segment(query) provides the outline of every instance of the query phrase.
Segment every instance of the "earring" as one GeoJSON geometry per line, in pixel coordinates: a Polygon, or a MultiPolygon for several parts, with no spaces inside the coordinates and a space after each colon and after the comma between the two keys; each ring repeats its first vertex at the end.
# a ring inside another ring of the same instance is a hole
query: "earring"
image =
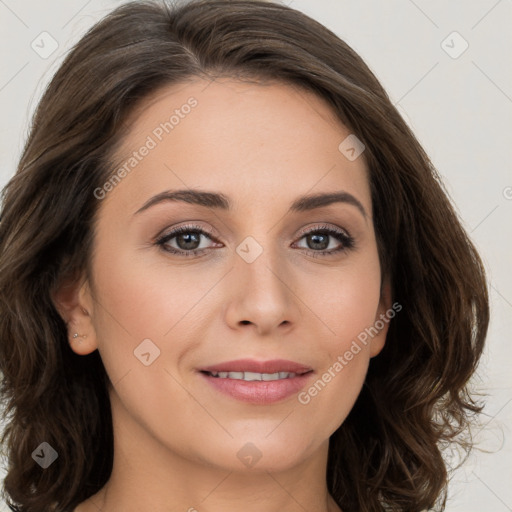
{"type": "Polygon", "coordinates": [[[86,335],[79,335],[78,333],[74,333],[73,336],[74,339],[81,337],[85,338],[88,336],[86,335]]]}

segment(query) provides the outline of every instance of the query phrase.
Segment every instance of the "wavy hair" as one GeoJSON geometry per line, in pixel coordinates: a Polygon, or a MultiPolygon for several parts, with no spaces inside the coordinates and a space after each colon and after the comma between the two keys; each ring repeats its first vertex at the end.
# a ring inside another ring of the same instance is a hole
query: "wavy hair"
{"type": "Polygon", "coordinates": [[[471,449],[468,432],[475,415],[482,410],[468,384],[481,356],[489,322],[488,291],[483,263],[462,225],[436,169],[370,69],[352,49],[330,30],[301,12],[277,3],[254,0],[193,0],[182,4],[145,0],[123,4],[98,21],[69,52],[39,101],[15,175],[3,189],[0,224],[0,361],[4,430],[1,441],[8,465],[2,493],[11,510],[19,512],[65,512],[99,491],[110,477],[113,460],[113,430],[107,385],[109,381],[98,351],[80,357],[69,348],[66,325],[52,302],[52,293],[66,280],[90,272],[91,251],[99,203],[93,191],[113,175],[112,155],[127,133],[126,118],[145,98],[164,87],[200,78],[230,77],[277,81],[315,93],[326,101],[340,121],[366,145],[364,156],[368,167],[375,228],[382,276],[391,280],[393,299],[404,307],[390,324],[386,344],[380,355],[371,360],[363,389],[348,417],[330,438],[327,471],[327,488],[344,512],[414,511],[445,508],[449,469],[441,454],[445,443],[471,449]],[[43,471],[31,456],[41,442],[47,442],[58,452],[58,460],[43,471]]]}

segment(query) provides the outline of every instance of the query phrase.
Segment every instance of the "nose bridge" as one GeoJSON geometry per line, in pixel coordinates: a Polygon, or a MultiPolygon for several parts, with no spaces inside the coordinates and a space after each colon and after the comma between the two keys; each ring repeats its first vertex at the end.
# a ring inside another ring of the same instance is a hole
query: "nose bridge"
{"type": "Polygon", "coordinates": [[[274,294],[285,296],[286,294],[282,288],[286,288],[285,281],[286,265],[285,258],[279,254],[279,248],[272,241],[272,236],[268,234],[264,241],[260,235],[259,240],[252,236],[248,236],[235,248],[238,256],[235,268],[237,275],[237,279],[241,279],[248,285],[254,288],[255,291],[273,295],[274,294]]]}
{"type": "Polygon", "coordinates": [[[246,237],[236,248],[236,257],[231,281],[232,293],[230,293],[229,316],[231,322],[239,323],[248,321],[256,325],[261,331],[276,327],[285,321],[294,322],[297,314],[294,296],[291,290],[290,275],[286,268],[286,259],[279,254],[280,248],[271,242],[273,237],[270,233],[261,242],[252,236],[246,237]]]}

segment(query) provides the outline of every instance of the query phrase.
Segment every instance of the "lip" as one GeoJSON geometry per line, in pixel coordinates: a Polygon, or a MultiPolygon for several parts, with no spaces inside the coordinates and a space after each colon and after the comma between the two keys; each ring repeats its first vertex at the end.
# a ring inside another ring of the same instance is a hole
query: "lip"
{"type": "Polygon", "coordinates": [[[267,405],[281,401],[297,393],[306,386],[314,372],[311,367],[291,361],[283,360],[261,361],[242,359],[217,364],[201,369],[199,373],[214,389],[237,400],[252,404],[267,405]],[[283,372],[296,373],[295,377],[268,381],[247,381],[236,379],[214,377],[205,372],[244,372],[270,373],[283,372]]]}
{"type": "Polygon", "coordinates": [[[220,392],[238,400],[249,403],[263,405],[271,404],[285,399],[299,392],[306,384],[314,372],[310,372],[290,378],[283,379],[272,381],[247,381],[236,379],[214,377],[206,373],[199,373],[214,389],[220,392]]]}
{"type": "Polygon", "coordinates": [[[220,363],[199,369],[202,371],[215,372],[244,372],[244,371],[260,373],[268,373],[285,372],[301,374],[312,370],[312,368],[306,365],[287,360],[280,359],[264,361],[259,361],[251,359],[239,359],[220,363]]]}

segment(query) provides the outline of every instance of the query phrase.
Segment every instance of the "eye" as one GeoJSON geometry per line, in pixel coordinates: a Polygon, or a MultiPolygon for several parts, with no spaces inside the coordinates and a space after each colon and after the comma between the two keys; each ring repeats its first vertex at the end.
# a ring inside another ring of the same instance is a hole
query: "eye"
{"type": "Polygon", "coordinates": [[[157,239],[156,244],[166,251],[175,254],[186,256],[191,256],[203,252],[206,248],[201,246],[201,237],[212,239],[212,235],[199,226],[193,225],[187,225],[185,226],[181,226],[157,239]],[[174,239],[176,239],[174,243],[178,246],[174,248],[170,243],[174,239]]]}
{"type": "MultiPolygon", "coordinates": [[[[177,228],[157,239],[155,243],[167,252],[181,256],[192,256],[202,253],[210,247],[201,247],[202,238],[211,240],[215,240],[211,234],[200,226],[194,225],[185,225],[177,228]]],[[[305,247],[313,257],[317,257],[325,255],[330,255],[342,252],[346,252],[355,247],[355,240],[345,231],[325,225],[315,228],[303,233],[300,240],[305,239],[308,247],[305,247]],[[333,239],[338,240],[338,246],[331,247],[333,239]]]]}
{"type": "Polygon", "coordinates": [[[306,239],[307,248],[313,257],[335,254],[341,252],[346,252],[355,247],[355,240],[345,231],[325,225],[310,230],[302,234],[301,240],[306,239]],[[339,242],[337,247],[331,243],[333,238],[339,242]]]}

